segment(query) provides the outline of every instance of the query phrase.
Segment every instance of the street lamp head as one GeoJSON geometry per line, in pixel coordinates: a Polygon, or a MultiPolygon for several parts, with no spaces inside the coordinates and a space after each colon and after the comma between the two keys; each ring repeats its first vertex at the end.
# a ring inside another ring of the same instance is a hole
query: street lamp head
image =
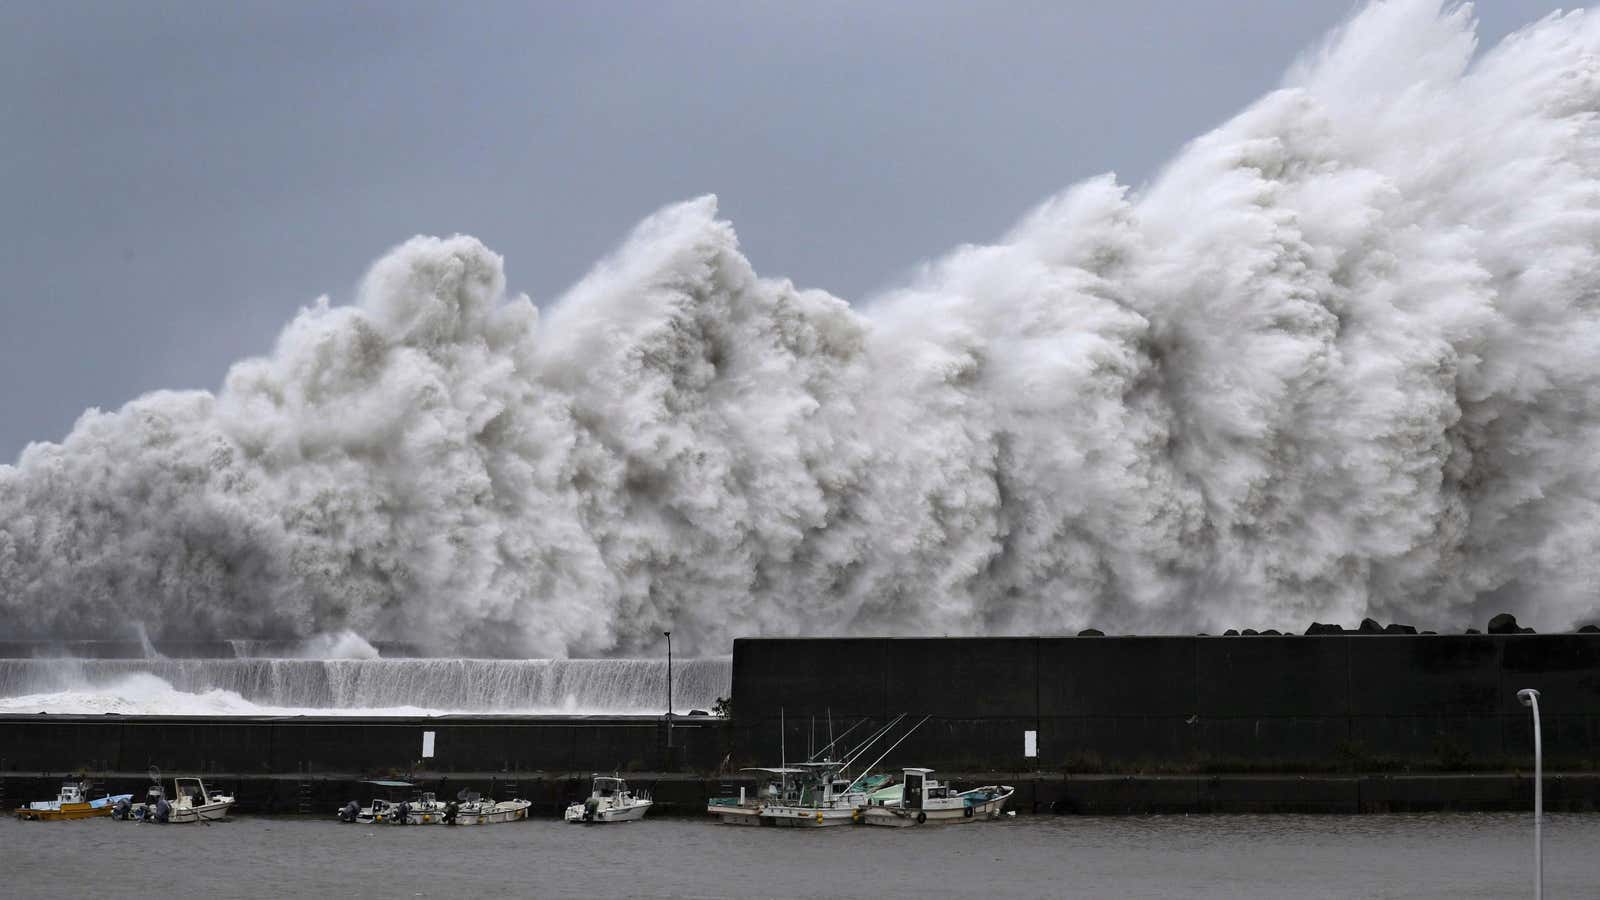
{"type": "Polygon", "coordinates": [[[1525,706],[1532,706],[1535,700],[1539,698],[1540,694],[1538,690],[1534,689],[1522,689],[1518,691],[1517,696],[1521,704],[1525,706]]]}

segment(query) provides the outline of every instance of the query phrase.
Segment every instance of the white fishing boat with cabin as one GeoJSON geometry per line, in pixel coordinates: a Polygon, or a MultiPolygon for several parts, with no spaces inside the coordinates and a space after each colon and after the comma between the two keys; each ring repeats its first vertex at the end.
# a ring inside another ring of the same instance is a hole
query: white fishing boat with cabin
{"type": "Polygon", "coordinates": [[[777,799],[762,804],[759,814],[760,824],[784,827],[827,827],[854,824],[859,818],[858,810],[866,805],[869,794],[887,784],[892,776],[865,774],[852,778],[842,773],[845,763],[834,761],[821,761],[797,764],[798,775],[785,776],[784,791],[777,799]]]}
{"type": "Polygon", "coordinates": [[[654,803],[648,793],[630,790],[625,780],[615,776],[606,776],[597,774],[593,776],[591,794],[584,802],[569,805],[564,812],[565,822],[579,824],[599,824],[641,820],[654,803]]]}
{"type": "Polygon", "coordinates": [[[866,824],[895,827],[909,827],[927,824],[954,824],[1000,818],[1006,803],[1014,793],[1013,786],[989,785],[961,792],[930,777],[933,770],[924,768],[904,768],[901,783],[873,792],[861,812],[861,818],[866,824]]]}

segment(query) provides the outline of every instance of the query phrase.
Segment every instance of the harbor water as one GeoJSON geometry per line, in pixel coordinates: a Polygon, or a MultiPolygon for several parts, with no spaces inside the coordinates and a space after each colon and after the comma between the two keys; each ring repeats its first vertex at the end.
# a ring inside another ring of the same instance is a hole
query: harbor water
{"type": "MultiPolygon", "coordinates": [[[[694,818],[658,818],[627,825],[585,827],[544,820],[482,828],[356,826],[335,823],[331,810],[326,820],[242,815],[211,826],[154,826],[98,820],[74,823],[0,822],[0,896],[71,899],[89,895],[259,898],[331,896],[387,898],[449,895],[710,898],[754,897],[853,898],[903,896],[1222,898],[1503,898],[1532,896],[1532,835],[1530,814],[1295,816],[1015,817],[992,823],[906,830],[852,827],[812,830],[737,828],[694,818]]],[[[1545,826],[1545,891],[1550,898],[1595,896],[1600,879],[1600,815],[1550,815],[1545,826]]]]}

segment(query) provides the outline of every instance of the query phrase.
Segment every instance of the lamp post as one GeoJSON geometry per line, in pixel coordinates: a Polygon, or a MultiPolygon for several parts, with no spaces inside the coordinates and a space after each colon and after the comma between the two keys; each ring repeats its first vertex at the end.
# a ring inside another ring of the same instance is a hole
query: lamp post
{"type": "Polygon", "coordinates": [[[667,641],[668,664],[667,671],[667,746],[670,750],[673,746],[672,739],[673,715],[672,674],[671,633],[669,629],[663,633],[667,641]]]}
{"type": "Polygon", "coordinates": [[[1542,796],[1542,741],[1539,706],[1538,702],[1540,695],[1536,689],[1523,689],[1518,691],[1517,697],[1523,705],[1531,708],[1532,714],[1535,760],[1535,894],[1536,900],[1542,900],[1542,821],[1543,817],[1542,796]]]}

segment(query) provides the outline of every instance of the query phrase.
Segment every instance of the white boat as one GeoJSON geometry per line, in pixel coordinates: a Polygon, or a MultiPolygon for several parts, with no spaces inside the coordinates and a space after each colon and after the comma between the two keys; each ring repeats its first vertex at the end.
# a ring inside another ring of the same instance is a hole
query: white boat
{"type": "Polygon", "coordinates": [[[569,805],[563,815],[567,823],[611,823],[640,820],[645,816],[653,802],[647,793],[631,791],[623,779],[613,776],[593,776],[591,795],[583,802],[569,805]]]}
{"type": "Polygon", "coordinates": [[[207,790],[202,780],[197,777],[175,777],[173,781],[174,795],[169,799],[159,782],[151,784],[144,802],[129,808],[124,812],[115,809],[112,816],[149,823],[176,824],[217,821],[225,818],[235,801],[233,796],[207,790]]]}
{"type": "Polygon", "coordinates": [[[762,784],[754,793],[741,786],[736,796],[716,797],[708,801],[707,812],[724,824],[761,826],[760,813],[764,803],[778,800],[782,792],[782,782],[785,776],[801,774],[801,770],[782,768],[746,768],[741,771],[764,775],[762,784]]]}
{"type": "Polygon", "coordinates": [[[380,789],[387,796],[372,799],[366,807],[356,807],[353,801],[341,810],[338,816],[342,821],[364,824],[383,824],[416,825],[443,824],[447,805],[437,800],[434,793],[417,791],[416,786],[408,782],[380,780],[364,782],[380,789]]]}
{"type": "MultiPolygon", "coordinates": [[[[708,803],[707,812],[726,824],[750,824],[768,826],[813,828],[853,824],[858,821],[870,794],[893,781],[891,776],[868,774],[883,758],[927,721],[926,717],[908,730],[859,775],[851,776],[847,773],[871,747],[890,736],[906,717],[903,713],[878,729],[839,760],[816,758],[828,754],[867,719],[859,721],[844,733],[814,752],[807,761],[775,768],[746,768],[741,771],[763,775],[764,784],[752,799],[742,787],[738,797],[715,798],[708,803]]],[[[786,733],[780,709],[780,734],[786,733]]],[[[786,754],[780,740],[780,752],[786,754]]]]}
{"type": "Polygon", "coordinates": [[[531,801],[520,799],[501,801],[483,798],[475,793],[463,792],[460,802],[446,804],[442,824],[453,825],[482,825],[502,823],[527,819],[532,805],[531,801]]]}
{"type": "Polygon", "coordinates": [[[926,824],[954,824],[1000,818],[1006,803],[1014,793],[1013,786],[989,785],[960,792],[930,777],[933,770],[924,768],[905,768],[901,784],[874,792],[860,813],[865,824],[895,827],[908,827],[926,824]]]}
{"type": "Polygon", "coordinates": [[[891,778],[883,775],[848,777],[841,773],[844,764],[836,761],[799,763],[788,771],[800,774],[783,776],[780,796],[762,804],[758,816],[762,825],[786,827],[827,827],[854,824],[859,818],[858,810],[867,804],[869,794],[885,785],[891,778]]]}
{"type": "Polygon", "coordinates": [[[179,777],[174,779],[175,798],[171,805],[170,821],[174,823],[185,823],[199,821],[212,821],[224,818],[235,801],[234,796],[207,791],[202,780],[197,777],[179,777]]]}

